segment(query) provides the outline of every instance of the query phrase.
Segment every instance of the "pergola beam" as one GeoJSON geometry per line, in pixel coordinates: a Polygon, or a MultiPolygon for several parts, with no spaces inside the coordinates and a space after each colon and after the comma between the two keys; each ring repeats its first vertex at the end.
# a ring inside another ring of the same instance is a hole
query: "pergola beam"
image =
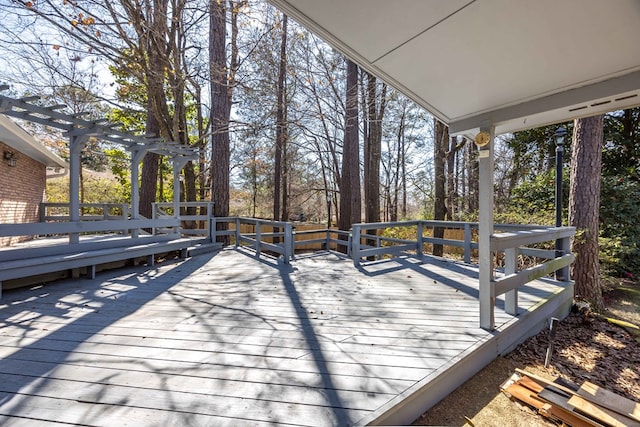
{"type": "MultiPolygon", "coordinates": [[[[29,102],[41,97],[29,97],[17,99],[0,94],[0,113],[28,121],[59,129],[68,132],[70,136],[89,134],[103,140],[129,147],[135,144],[146,144],[148,140],[156,143],[163,140],[152,139],[142,136],[136,136],[123,131],[116,130],[121,124],[110,124],[107,119],[89,120],[82,119],[78,114],[72,115],[56,111],[66,106],[60,104],[49,107],[43,107],[29,102]]],[[[164,142],[153,147],[153,153],[170,156],[177,154],[182,154],[186,156],[194,156],[193,159],[197,159],[198,150],[193,147],[186,147],[174,142],[164,142]]],[[[8,89],[7,85],[0,85],[0,91],[8,89]]]]}

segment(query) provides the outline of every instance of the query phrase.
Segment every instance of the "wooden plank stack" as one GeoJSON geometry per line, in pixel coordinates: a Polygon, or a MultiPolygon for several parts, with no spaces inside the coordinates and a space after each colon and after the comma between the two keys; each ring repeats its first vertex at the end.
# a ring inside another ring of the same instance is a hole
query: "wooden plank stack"
{"type": "Polygon", "coordinates": [[[640,404],[586,381],[580,386],[560,379],[550,380],[517,368],[515,373],[501,386],[501,390],[511,398],[526,404],[536,409],[538,413],[554,421],[575,427],[601,426],[606,427],[640,427],[640,404]]]}

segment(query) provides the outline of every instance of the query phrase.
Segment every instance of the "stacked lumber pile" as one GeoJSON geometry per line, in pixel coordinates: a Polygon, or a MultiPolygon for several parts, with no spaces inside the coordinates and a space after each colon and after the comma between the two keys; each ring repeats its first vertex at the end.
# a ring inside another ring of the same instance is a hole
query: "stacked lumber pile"
{"type": "Polygon", "coordinates": [[[501,386],[501,390],[511,398],[524,403],[536,409],[538,413],[557,423],[562,423],[575,427],[601,426],[624,427],[640,427],[640,404],[586,381],[580,386],[561,379],[550,380],[516,368],[516,373],[501,386]]]}

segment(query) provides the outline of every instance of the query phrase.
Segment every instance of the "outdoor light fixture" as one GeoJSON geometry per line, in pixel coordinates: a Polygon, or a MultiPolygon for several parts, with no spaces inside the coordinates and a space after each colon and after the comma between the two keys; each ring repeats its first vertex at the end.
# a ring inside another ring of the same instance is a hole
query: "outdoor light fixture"
{"type": "Polygon", "coordinates": [[[3,157],[5,161],[6,161],[8,166],[13,167],[17,166],[17,155],[15,152],[11,151],[4,151],[3,157]]]}
{"type": "Polygon", "coordinates": [[[556,147],[556,192],[555,196],[556,200],[555,202],[556,212],[556,227],[562,226],[562,181],[563,153],[564,149],[563,147],[565,138],[567,134],[567,129],[563,126],[558,127],[553,136],[555,141],[556,147]]]}
{"type": "MultiPolygon", "coordinates": [[[[555,197],[555,212],[556,216],[555,221],[555,227],[562,227],[562,210],[563,204],[562,200],[563,186],[563,161],[564,141],[567,134],[567,130],[564,126],[560,126],[555,130],[553,137],[555,141],[556,149],[556,162],[555,197]]],[[[559,238],[555,243],[556,255],[557,257],[562,255],[562,242],[559,238]]],[[[567,280],[563,275],[562,270],[557,270],[555,274],[557,280],[567,280]]]]}
{"type": "Polygon", "coordinates": [[[567,134],[567,130],[564,126],[560,126],[555,132],[554,135],[554,139],[557,147],[558,146],[562,146],[564,143],[565,138],[567,134]]]}
{"type": "Polygon", "coordinates": [[[488,133],[490,132],[482,131],[475,136],[474,140],[475,144],[479,147],[483,147],[489,143],[491,139],[491,135],[488,133]]]}

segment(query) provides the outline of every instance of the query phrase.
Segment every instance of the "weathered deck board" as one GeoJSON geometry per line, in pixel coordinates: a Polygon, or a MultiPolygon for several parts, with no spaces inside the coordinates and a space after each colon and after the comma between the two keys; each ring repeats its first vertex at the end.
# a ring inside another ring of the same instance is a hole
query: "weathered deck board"
{"type": "MultiPolygon", "coordinates": [[[[139,267],[100,274],[96,280],[68,280],[37,289],[8,292],[0,309],[0,421],[8,425],[32,425],[28,422],[94,425],[134,424],[139,425],[349,425],[373,418],[383,408],[426,381],[437,380],[448,369],[501,336],[478,328],[477,268],[427,257],[424,263],[410,257],[373,263],[355,269],[350,261],[333,254],[302,255],[288,267],[268,259],[259,260],[241,251],[224,251],[216,255],[201,255],[182,262],[147,269],[139,267]]],[[[521,313],[562,288],[554,281],[538,281],[520,291],[521,313]]],[[[501,300],[496,311],[497,325],[512,325],[516,320],[500,310],[501,300]]]]}

